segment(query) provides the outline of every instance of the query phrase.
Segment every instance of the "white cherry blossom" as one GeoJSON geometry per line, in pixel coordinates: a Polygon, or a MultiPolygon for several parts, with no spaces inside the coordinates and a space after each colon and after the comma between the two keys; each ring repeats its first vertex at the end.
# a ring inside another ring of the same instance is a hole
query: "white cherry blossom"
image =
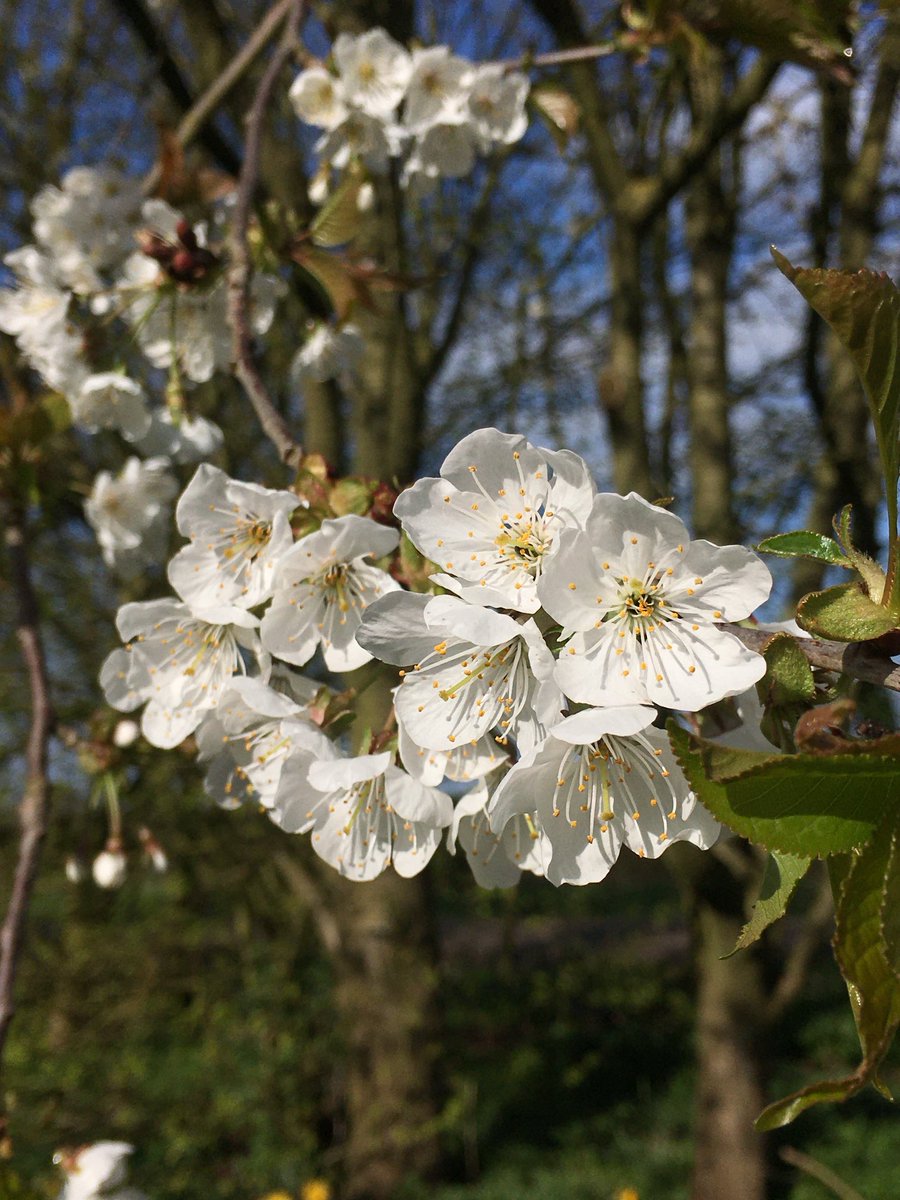
{"type": "Polygon", "coordinates": [[[208,763],[205,785],[206,792],[224,808],[234,808],[245,802],[252,802],[272,810],[286,764],[298,756],[306,759],[306,769],[314,761],[326,755],[330,744],[326,736],[313,725],[303,707],[256,678],[234,675],[217,707],[196,732],[200,759],[208,763]]]}
{"type": "Polygon", "coordinates": [[[423,785],[392,764],[389,751],[378,754],[315,762],[309,769],[310,802],[308,819],[313,850],[343,875],[360,881],[375,878],[390,864],[401,876],[415,876],[425,867],[440,843],[442,830],[452,821],[452,803],[445,793],[423,785]]]}
{"type": "Polygon", "coordinates": [[[317,141],[315,148],[323,164],[330,164],[339,169],[345,168],[353,158],[357,158],[372,171],[381,174],[387,170],[391,158],[399,156],[407,135],[399,125],[360,111],[351,111],[343,121],[327,132],[317,141]]]}
{"type": "Polygon", "coordinates": [[[717,628],[716,622],[742,620],[767,599],[771,586],[770,572],[758,557],[740,545],[719,547],[705,540],[691,541],[682,520],[632,493],[626,497],[604,494],[597,497],[584,531],[564,531],[552,570],[540,578],[537,590],[545,610],[561,624],[568,641],[557,663],[556,678],[564,693],[576,702],[604,705],[648,703],[694,712],[720,699],[743,692],[765,673],[765,659],[746,649],[737,638],[717,628]]]}
{"type": "Polygon", "coordinates": [[[107,848],[97,855],[92,864],[92,876],[95,883],[102,888],[112,890],[117,889],[122,886],[127,876],[127,860],[125,854],[117,847],[107,848]]]}
{"type": "Polygon", "coordinates": [[[479,779],[501,766],[506,761],[507,755],[492,735],[488,734],[448,752],[428,749],[417,745],[401,720],[398,724],[398,751],[402,765],[412,777],[429,786],[438,786],[445,778],[455,782],[464,783],[479,779]]]}
{"type": "Polygon", "coordinates": [[[457,801],[447,839],[447,849],[455,855],[457,842],[462,846],[476,882],[482,888],[509,888],[518,884],[523,869],[539,876],[543,874],[543,857],[549,857],[549,850],[542,854],[540,842],[543,837],[536,819],[530,814],[513,815],[499,834],[492,831],[487,811],[488,789],[483,783],[457,801]]]}
{"type": "Polygon", "coordinates": [[[96,534],[105,563],[127,578],[136,574],[149,562],[158,562],[165,554],[168,537],[169,503],[177,492],[177,484],[170,472],[167,460],[158,457],[144,461],[131,456],[117,477],[104,470],[96,476],[91,494],[85,502],[85,514],[96,534]]]}
{"type": "Polygon", "coordinates": [[[397,716],[414,742],[425,749],[449,752],[476,741],[492,731],[502,740],[511,735],[522,745],[529,745],[558,717],[560,696],[552,681],[553,658],[533,620],[519,622],[505,614],[469,604],[453,596],[432,597],[402,593],[383,598],[367,614],[358,640],[383,661],[413,666],[402,673],[403,681],[394,698],[397,716]]]}
{"type": "Polygon", "coordinates": [[[208,464],[201,464],[179,500],[175,511],[179,532],[192,540],[169,562],[168,581],[188,604],[236,604],[244,608],[253,608],[271,595],[275,570],[280,559],[294,543],[288,515],[303,503],[295,493],[270,489],[232,479],[219,469],[208,464]]]}
{"type": "Polygon", "coordinates": [[[332,129],[345,119],[348,112],[341,81],[322,67],[314,66],[303,70],[295,79],[288,94],[293,107],[299,118],[306,123],[328,130],[332,129]]]}
{"type": "Polygon", "coordinates": [[[393,508],[404,529],[420,551],[463,584],[459,594],[473,602],[531,613],[539,609],[536,581],[556,554],[562,529],[583,527],[590,512],[595,489],[584,461],[569,451],[553,452],[532,446],[525,438],[487,428],[465,437],[448,455],[441,468],[441,478],[424,478],[400,495],[393,508]]]}
{"type": "Polygon", "coordinates": [[[291,375],[296,385],[307,379],[322,382],[355,370],[365,351],[365,342],[358,328],[350,323],[337,328],[323,322],[318,322],[307,339],[295,354],[291,366],[291,375]]]}
{"type": "Polygon", "coordinates": [[[451,179],[462,178],[470,174],[474,167],[478,148],[477,134],[473,125],[461,117],[453,121],[447,120],[431,124],[418,135],[404,171],[404,185],[408,185],[412,178],[419,175],[427,179],[447,178],[451,179]]]}
{"type": "Polygon", "coordinates": [[[719,824],[696,800],[672,755],[666,734],[650,727],[656,711],[648,706],[582,710],[555,725],[545,742],[513,767],[495,790],[489,805],[491,828],[499,833],[513,816],[535,812],[544,835],[541,843],[545,876],[554,884],[596,882],[604,878],[616,860],[623,844],[641,857],[657,858],[673,841],[686,840],[706,849],[718,838],[719,824]]]}
{"type": "Polygon", "coordinates": [[[87,376],[77,392],[67,395],[74,421],[92,433],[102,428],[117,428],[128,441],[138,441],[148,433],[151,425],[151,416],[146,404],[145,392],[139,382],[118,372],[103,372],[87,376]]]}
{"type": "Polygon", "coordinates": [[[369,661],[372,656],[355,639],[364,608],[386,592],[398,590],[400,585],[388,574],[365,561],[369,557],[383,557],[398,545],[398,532],[357,515],[325,520],[319,530],[299,540],[279,561],[272,604],[263,618],[260,632],[264,648],[277,658],[296,665],[307,663],[321,644],[326,665],[333,671],[351,671],[369,661]]]}
{"type": "Polygon", "coordinates": [[[359,35],[341,33],[333,44],[333,55],[347,102],[374,118],[384,119],[389,117],[403,98],[412,72],[412,61],[409,53],[382,28],[378,27],[359,35]]]}
{"type": "Polygon", "coordinates": [[[137,1200],[140,1195],[130,1189],[123,1193],[113,1192],[125,1182],[127,1169],[126,1160],[133,1153],[134,1147],[128,1143],[117,1141],[101,1141],[80,1148],[71,1153],[61,1152],[53,1159],[60,1164],[66,1177],[66,1182],[60,1200],[94,1200],[101,1196],[108,1197],[112,1200],[118,1195],[133,1197],[137,1200]]]}
{"type": "Polygon", "coordinates": [[[217,452],[223,444],[224,436],[220,427],[205,417],[183,413],[173,413],[169,408],[151,412],[151,423],[146,434],[136,442],[136,447],[145,457],[164,456],[176,463],[183,464],[205,460],[217,452]]]}
{"type": "Polygon", "coordinates": [[[164,749],[174,747],[195,731],[208,712],[217,707],[235,674],[245,671],[240,646],[257,655],[259,646],[254,629],[258,619],[238,608],[224,606],[194,611],[172,598],[126,604],[120,608],[115,622],[126,647],[112,651],[101,668],[100,679],[108,704],[120,711],[132,711],[146,702],[141,721],[141,732],[151,744],[164,749]]]}
{"type": "Polygon", "coordinates": [[[403,114],[404,124],[414,132],[421,132],[431,125],[459,119],[463,112],[467,97],[467,85],[473,73],[473,63],[451,53],[447,46],[436,46],[412,51],[412,69],[406,93],[403,114]]]}
{"type": "Polygon", "coordinates": [[[477,67],[470,81],[467,105],[469,114],[486,149],[495,143],[509,145],[521,139],[527,129],[527,117],[525,106],[530,86],[528,78],[520,72],[508,71],[498,64],[487,64],[477,67]]]}

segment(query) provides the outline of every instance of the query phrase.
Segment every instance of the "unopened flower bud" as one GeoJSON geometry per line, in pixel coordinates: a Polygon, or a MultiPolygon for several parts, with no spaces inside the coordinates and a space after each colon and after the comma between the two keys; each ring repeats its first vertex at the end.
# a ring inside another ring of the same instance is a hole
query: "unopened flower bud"
{"type": "Polygon", "coordinates": [[[65,864],[65,875],[67,880],[73,884],[79,884],[85,879],[85,870],[84,865],[81,859],[73,855],[69,855],[66,859],[65,864]]]}
{"type": "Polygon", "coordinates": [[[140,828],[138,834],[144,850],[154,870],[163,874],[168,868],[169,864],[167,855],[161,845],[149,829],[145,826],[140,828]]]}
{"type": "Polygon", "coordinates": [[[127,872],[127,861],[120,844],[116,839],[110,839],[105,849],[95,859],[92,866],[92,873],[95,883],[99,886],[106,889],[115,889],[123,885],[127,872]]]}
{"type": "Polygon", "coordinates": [[[126,719],[118,722],[113,733],[113,742],[115,746],[121,749],[129,747],[136,741],[140,734],[140,727],[134,720],[126,719]]]}
{"type": "Polygon", "coordinates": [[[368,213],[373,208],[375,196],[373,185],[369,182],[364,182],[360,187],[357,196],[357,208],[360,213],[368,213]]]}

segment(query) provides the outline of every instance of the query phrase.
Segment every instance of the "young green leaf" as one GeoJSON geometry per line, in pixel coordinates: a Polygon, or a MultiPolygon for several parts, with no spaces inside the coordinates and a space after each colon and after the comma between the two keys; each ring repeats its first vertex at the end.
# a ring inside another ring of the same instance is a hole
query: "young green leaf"
{"type": "MultiPolygon", "coordinates": [[[[885,484],[888,515],[889,540],[892,544],[898,533],[897,485],[900,474],[900,293],[889,276],[864,269],[856,272],[795,267],[786,257],[773,248],[772,253],[778,267],[798,289],[810,305],[829,325],[851,356],[864,388],[876,434],[885,484]]],[[[900,586],[894,586],[897,574],[894,570],[885,600],[900,613],[900,586]]]]}
{"type": "Polygon", "coordinates": [[[706,807],[729,828],[771,851],[807,857],[819,857],[843,853],[867,844],[886,814],[900,805],[900,775],[895,754],[870,753],[866,743],[848,743],[848,752],[824,756],[803,754],[779,756],[732,750],[696,738],[670,721],[669,736],[677,758],[695,793],[706,807]]]}
{"type": "Polygon", "coordinates": [[[866,596],[858,582],[850,582],[806,595],[800,602],[797,612],[797,623],[814,636],[842,642],[862,642],[881,636],[897,627],[897,619],[889,610],[866,596]]]}
{"type": "Polygon", "coordinates": [[[767,861],[759,898],[755,903],[750,919],[743,928],[734,948],[727,957],[757,941],[765,929],[783,916],[789,901],[798,883],[808,871],[811,864],[810,858],[787,854],[772,853],[767,861]]]}
{"type": "Polygon", "coordinates": [[[897,899],[900,871],[900,808],[889,812],[870,844],[856,855],[838,857],[830,863],[836,902],[835,954],[849,991],[863,1056],[862,1062],[852,1074],[842,1079],[825,1081],[807,1087],[769,1106],[755,1122],[759,1131],[782,1127],[814,1103],[843,1101],[871,1082],[890,1098],[876,1074],[900,1024],[900,983],[896,971],[896,960],[890,961],[885,935],[884,912],[897,899]]]}
{"type": "Polygon", "coordinates": [[[360,191],[366,181],[364,173],[360,168],[350,167],[341,182],[317,214],[310,227],[311,240],[319,247],[330,248],[346,244],[356,236],[362,220],[359,204],[360,191]]]}
{"type": "Polygon", "coordinates": [[[803,530],[780,534],[765,539],[756,546],[758,551],[783,557],[803,557],[851,569],[852,564],[835,540],[823,534],[803,530]]]}

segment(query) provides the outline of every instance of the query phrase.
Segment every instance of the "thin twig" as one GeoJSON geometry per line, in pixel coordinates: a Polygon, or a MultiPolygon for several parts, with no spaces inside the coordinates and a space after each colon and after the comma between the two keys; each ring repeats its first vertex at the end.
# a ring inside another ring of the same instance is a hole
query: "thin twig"
{"type": "MultiPolygon", "coordinates": [[[[872,683],[896,691],[900,691],[900,668],[886,655],[873,650],[865,644],[849,644],[813,638],[796,638],[795,643],[812,666],[841,673],[860,681],[872,683]]],[[[721,624],[720,628],[738,638],[748,648],[759,653],[775,635],[772,631],[746,627],[734,624],[721,624]]]]}
{"type": "Polygon", "coordinates": [[[295,441],[287,424],[275,406],[255,361],[250,324],[250,287],[254,270],[247,236],[258,178],[264,124],[268,107],[279,76],[292,53],[306,9],[306,0],[291,0],[287,10],[287,19],[281,44],[273,56],[262,78],[248,116],[244,160],[240,173],[234,209],[230,242],[231,263],[228,274],[228,316],[231,329],[235,374],[244,388],[265,433],[285,463],[296,466],[302,457],[302,447],[295,441]]]}
{"type": "MultiPolygon", "coordinates": [[[[31,579],[24,518],[22,512],[11,512],[5,534],[12,584],[18,604],[17,635],[28,676],[31,700],[31,723],[26,750],[26,783],[19,809],[20,840],[9,903],[0,932],[0,1075],[8,1031],[15,1012],[14,991],[17,968],[23,943],[28,910],[49,815],[50,793],[47,771],[48,746],[53,720],[44,655],[39,626],[38,604],[31,579]]],[[[0,1085],[0,1140],[7,1135],[5,1114],[2,1107],[4,1090],[0,1085]]]]}
{"type": "Polygon", "coordinates": [[[827,1187],[841,1200],[864,1200],[864,1197],[827,1167],[810,1156],[790,1146],[780,1148],[779,1154],[783,1161],[801,1170],[827,1187]]]}
{"type": "MultiPolygon", "coordinates": [[[[265,16],[236,55],[183,116],[175,131],[175,138],[183,149],[195,138],[225,97],[238,82],[266,46],[286,17],[293,0],[280,0],[265,16]]],[[[161,169],[157,163],[144,181],[144,190],[151,194],[160,181],[161,169]]]]}
{"type": "Polygon", "coordinates": [[[509,71],[516,70],[524,70],[593,60],[613,54],[621,48],[616,42],[611,42],[581,47],[576,47],[534,55],[527,54],[513,59],[502,60],[497,64],[509,71]]]}

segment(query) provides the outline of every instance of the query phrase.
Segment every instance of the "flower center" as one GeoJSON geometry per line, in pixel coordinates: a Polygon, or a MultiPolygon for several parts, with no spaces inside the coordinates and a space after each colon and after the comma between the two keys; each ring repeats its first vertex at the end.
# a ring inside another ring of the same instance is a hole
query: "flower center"
{"type": "Polygon", "coordinates": [[[524,570],[533,576],[539,575],[542,557],[550,547],[552,540],[541,519],[530,516],[522,522],[509,518],[501,519],[501,533],[493,540],[501,555],[511,568],[524,570]]]}

